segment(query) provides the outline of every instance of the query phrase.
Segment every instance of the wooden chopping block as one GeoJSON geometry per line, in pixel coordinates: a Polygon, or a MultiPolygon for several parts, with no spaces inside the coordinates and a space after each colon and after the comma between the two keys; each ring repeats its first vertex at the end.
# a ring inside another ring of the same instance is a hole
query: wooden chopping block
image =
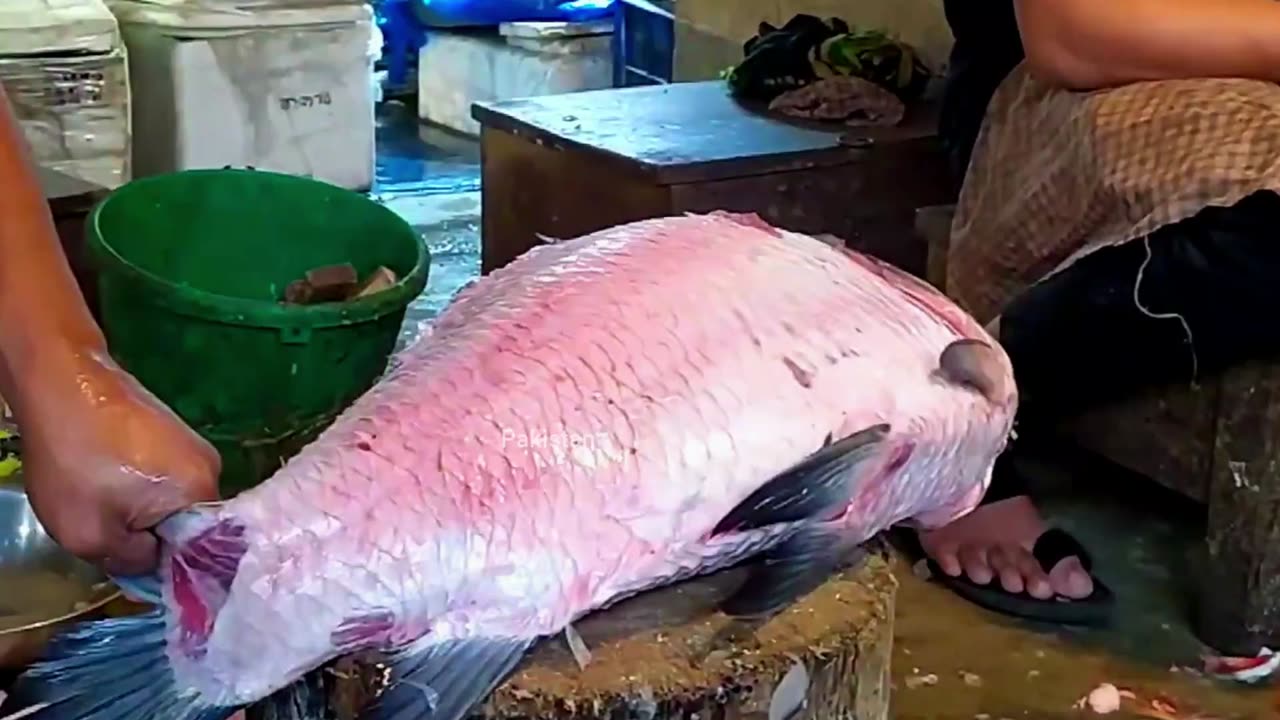
{"type": "MultiPolygon", "coordinates": [[[[823,586],[764,623],[734,621],[713,609],[746,578],[739,568],[648,593],[586,618],[575,626],[593,656],[584,670],[578,667],[563,635],[542,642],[476,712],[476,720],[636,718],[644,720],[767,720],[775,688],[797,662],[804,664],[809,680],[804,708],[787,720],[886,720],[889,716],[889,673],[897,583],[884,559],[875,554],[862,568],[837,574],[823,586]]],[[[373,692],[384,673],[371,657],[362,663],[340,666],[311,680],[317,692],[303,713],[291,715],[262,709],[250,713],[251,720],[304,717],[308,720],[348,720],[373,692]]]]}

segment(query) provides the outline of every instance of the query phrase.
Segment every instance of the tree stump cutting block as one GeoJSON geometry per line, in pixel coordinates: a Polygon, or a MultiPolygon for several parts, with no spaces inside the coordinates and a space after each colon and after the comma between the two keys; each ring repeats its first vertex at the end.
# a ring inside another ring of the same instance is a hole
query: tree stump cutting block
{"type": "MultiPolygon", "coordinates": [[[[735,569],[645,594],[584,619],[574,626],[592,655],[585,668],[579,667],[563,635],[542,641],[477,711],[474,720],[604,720],[886,720],[889,716],[889,671],[897,584],[885,560],[875,554],[861,569],[844,571],[773,618],[760,622],[734,621],[713,609],[745,580],[745,570],[735,569]],[[770,712],[776,688],[798,663],[806,673],[794,673],[783,695],[794,695],[796,678],[807,675],[803,706],[784,701],[770,712]]],[[[317,681],[316,708],[295,708],[291,713],[251,712],[262,720],[286,716],[311,720],[349,720],[375,694],[386,673],[373,658],[346,662],[317,681]]]]}

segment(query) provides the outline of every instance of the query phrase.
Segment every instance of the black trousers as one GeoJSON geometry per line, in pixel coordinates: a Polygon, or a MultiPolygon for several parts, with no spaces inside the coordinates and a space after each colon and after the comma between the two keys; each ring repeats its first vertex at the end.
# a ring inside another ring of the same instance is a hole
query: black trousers
{"type": "MultiPolygon", "coordinates": [[[[1021,295],[1001,316],[1000,339],[1010,357],[1022,399],[1017,418],[1019,438],[1042,431],[1050,421],[1093,404],[1154,386],[1208,379],[1241,362],[1280,354],[1280,195],[1261,191],[1230,207],[1207,208],[1190,219],[1162,228],[1148,237],[1090,254],[1021,295]]],[[[997,463],[985,503],[1025,493],[1025,485],[1012,466],[1019,451],[1016,439],[997,463]]]]}

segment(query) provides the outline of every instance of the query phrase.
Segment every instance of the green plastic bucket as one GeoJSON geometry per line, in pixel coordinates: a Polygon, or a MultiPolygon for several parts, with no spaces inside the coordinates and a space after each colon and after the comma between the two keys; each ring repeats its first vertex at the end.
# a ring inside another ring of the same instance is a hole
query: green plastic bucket
{"type": "Polygon", "coordinates": [[[223,459],[222,490],[228,496],[261,482],[321,431],[384,372],[409,304],[426,285],[429,263],[428,251],[411,227],[395,213],[364,196],[314,180],[255,170],[193,170],[138,180],[119,188],[94,209],[87,225],[87,246],[97,268],[101,319],[112,356],[220,451],[223,459]],[[351,263],[363,278],[382,265],[393,270],[401,280],[391,289],[349,302],[294,307],[279,302],[287,285],[318,266],[351,263]]]}

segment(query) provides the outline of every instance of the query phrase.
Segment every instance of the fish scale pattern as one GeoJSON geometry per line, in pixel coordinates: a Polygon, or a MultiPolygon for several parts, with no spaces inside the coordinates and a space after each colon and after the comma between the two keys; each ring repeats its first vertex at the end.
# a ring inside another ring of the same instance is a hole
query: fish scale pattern
{"type": "Polygon", "coordinates": [[[937,376],[938,357],[949,342],[966,337],[992,342],[983,329],[929,287],[871,259],[769,227],[756,218],[714,214],[644,221],[541,247],[460,292],[428,337],[396,358],[388,375],[265,484],[228,502],[218,514],[244,524],[248,546],[201,661],[186,668],[185,680],[221,697],[254,698],[282,686],[353,645],[403,644],[420,638],[531,637],[554,633],[580,615],[647,587],[722,565],[768,547],[775,535],[767,530],[713,538],[708,534],[725,514],[765,482],[835,439],[885,421],[893,427],[878,470],[861,479],[841,521],[861,540],[897,521],[966,511],[980,497],[991,462],[1008,435],[1016,397],[1000,405],[937,376]]]}

